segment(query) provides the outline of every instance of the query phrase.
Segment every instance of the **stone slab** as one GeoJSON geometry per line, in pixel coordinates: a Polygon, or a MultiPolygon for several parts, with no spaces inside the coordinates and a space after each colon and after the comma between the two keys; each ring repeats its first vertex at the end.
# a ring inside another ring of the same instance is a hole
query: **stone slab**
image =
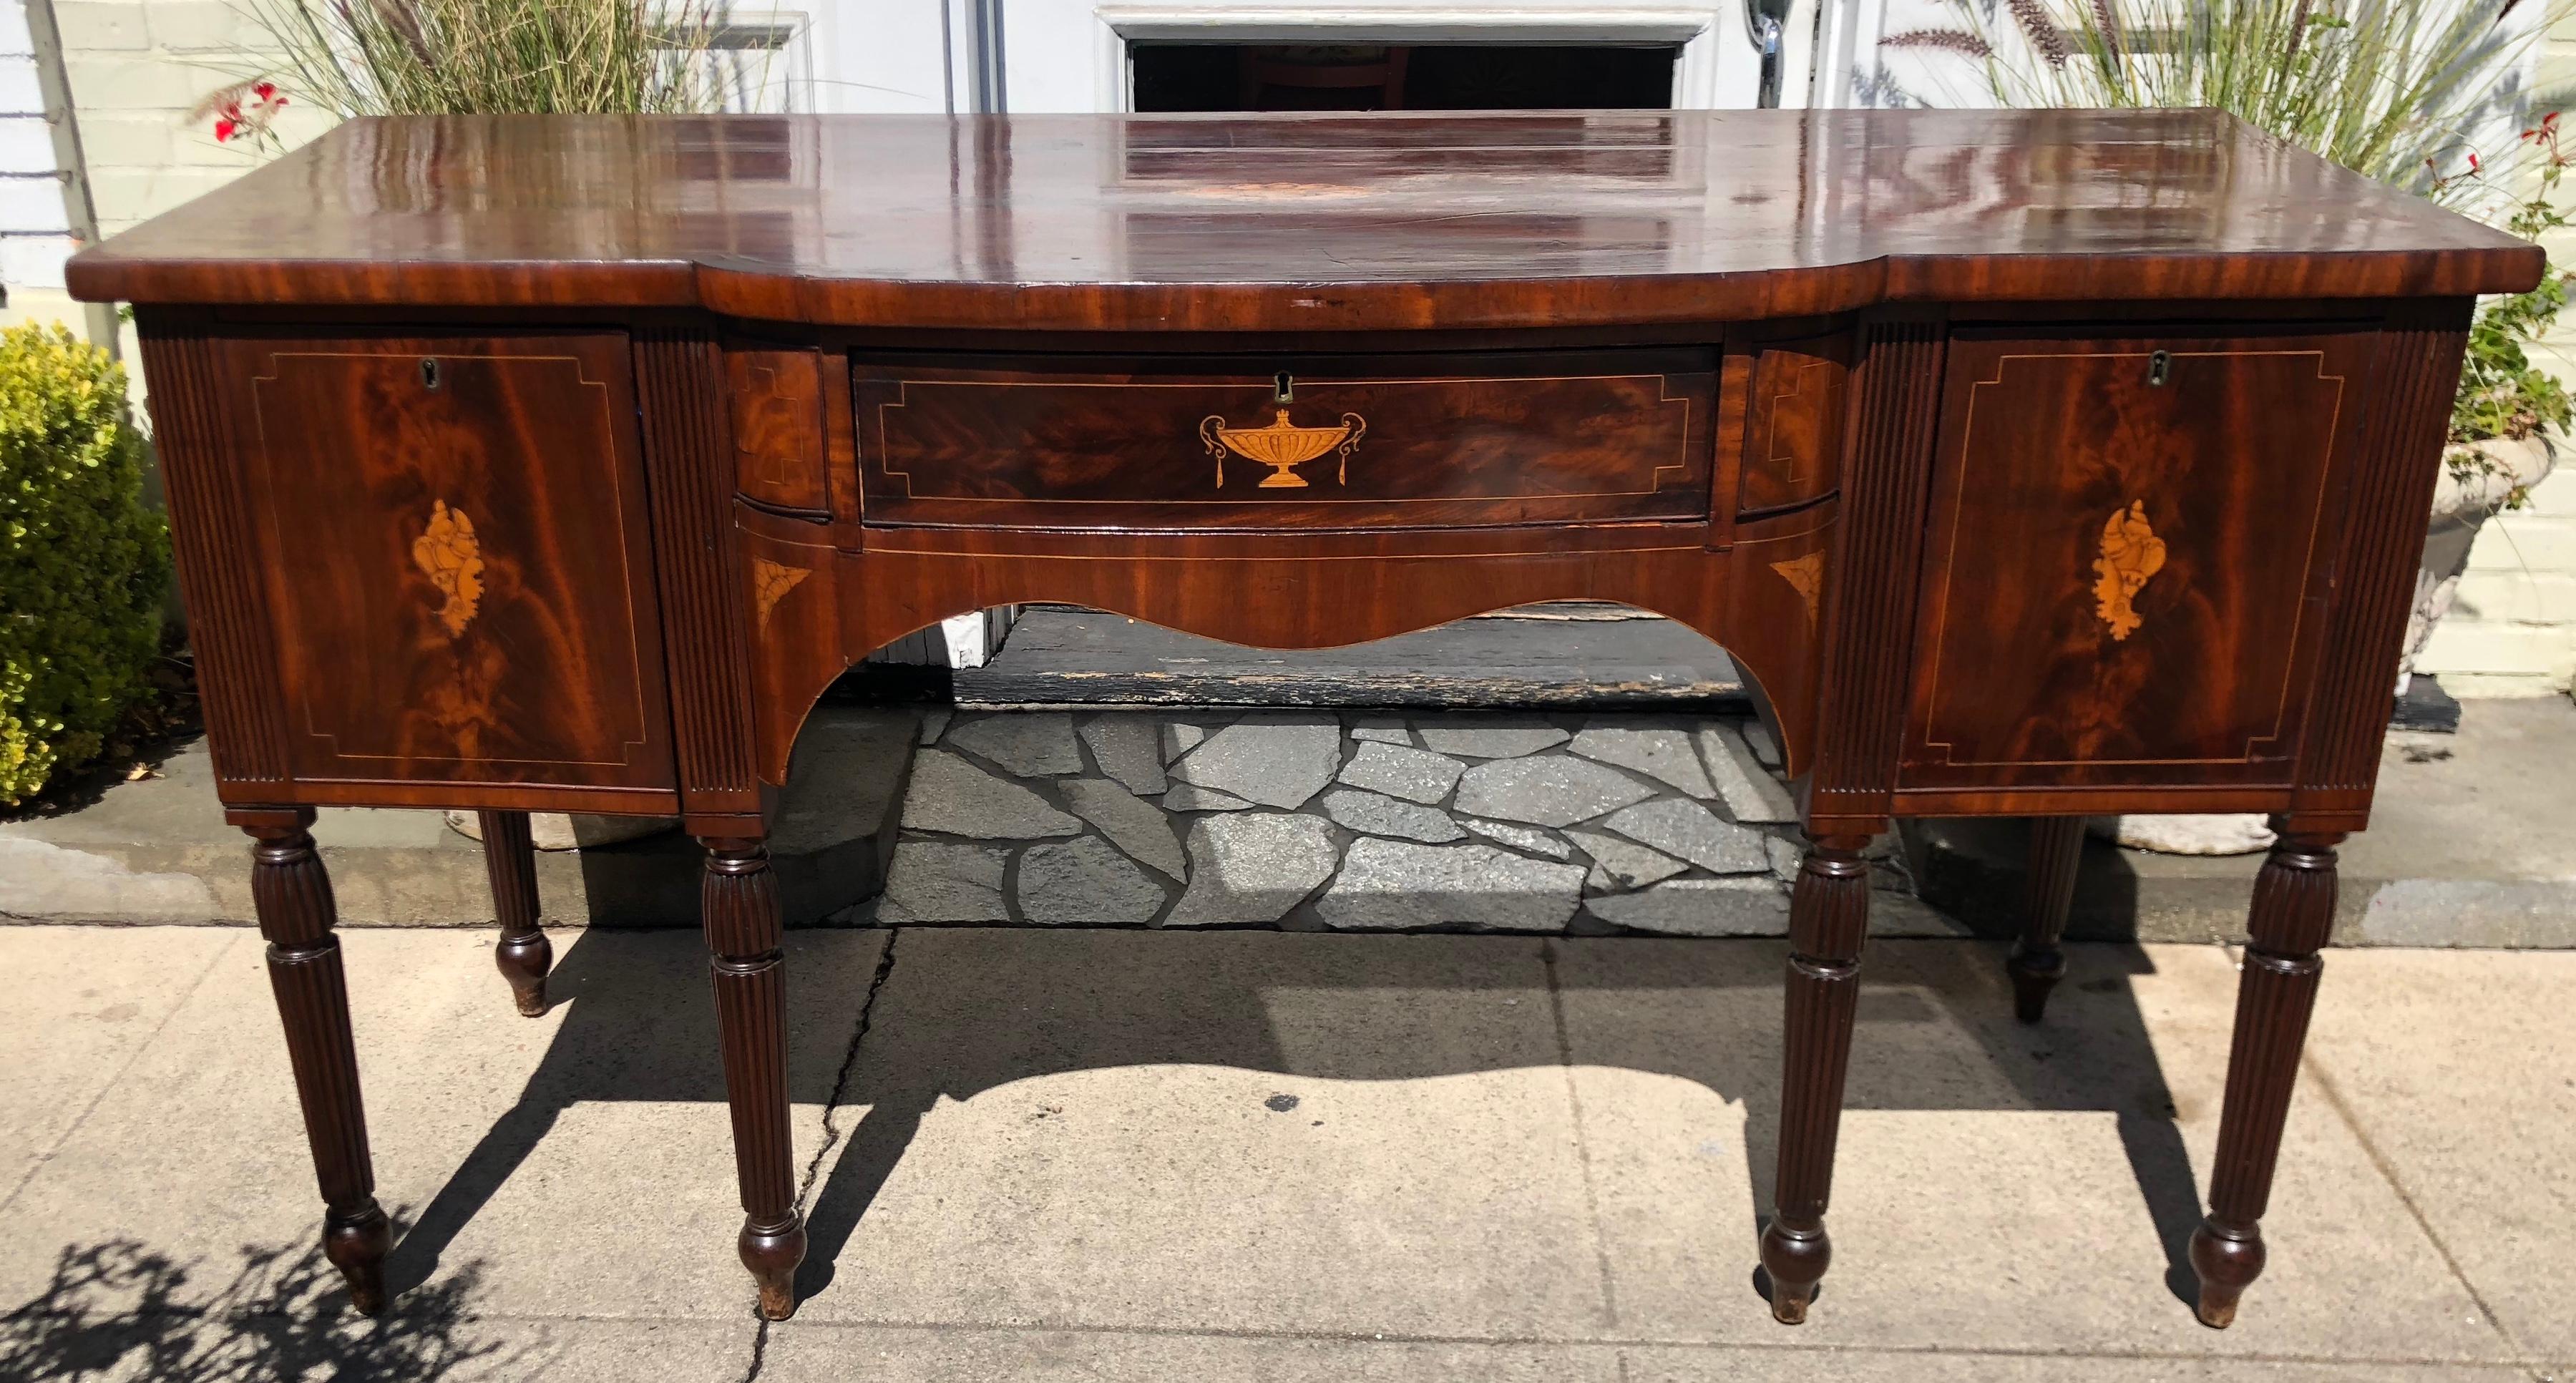
{"type": "Polygon", "coordinates": [[[1143,926],[1159,914],[1170,897],[1145,869],[1100,837],[1087,835],[1063,842],[1049,842],[1031,846],[1021,855],[1015,885],[1021,919],[1042,926],[1078,925],[1143,926]]]}
{"type": "Polygon", "coordinates": [[[1166,927],[1218,926],[1277,922],[1331,875],[1338,854],[1327,823],[1313,816],[1260,812],[1197,818],[1189,832],[1190,875],[1187,889],[1165,918],[1166,927]]]}
{"type": "MultiPolygon", "coordinates": [[[[1837,1259],[1798,1345],[1845,1348],[2492,1364],[2514,1359],[2341,1118],[2306,1086],[2293,1107],[2280,1178],[2265,1225],[2272,1263],[2230,1332],[2200,1327],[2170,1281],[2197,1216],[2223,1087],[2236,977],[2231,957],[2215,947],[2077,947],[2043,1026],[2016,1024],[1998,947],[1874,941],[1866,960],[1830,1218],[1837,1259]]],[[[1622,1325],[1646,1339],[1779,1342],[1753,1283],[1757,1211],[1767,1209],[1778,1103],[1780,944],[1560,939],[1557,971],[1622,1325]]]]}
{"type": "MultiPolygon", "coordinates": [[[[553,1008],[540,1019],[518,1018],[492,963],[489,937],[450,929],[380,929],[345,934],[349,987],[380,1200],[407,1230],[387,1266],[394,1283],[455,1284],[474,1300],[521,1317],[615,1317],[738,1323],[747,1314],[752,1288],[734,1253],[741,1218],[702,942],[690,934],[593,931],[559,937],[553,1008]]],[[[300,1254],[313,1239],[321,1213],[259,945],[229,947],[161,1031],[0,1216],[0,1303],[39,1295],[59,1251],[132,1240],[216,1283],[236,1278],[258,1253],[300,1254]]],[[[802,931],[787,939],[788,1066],[795,1144],[810,1157],[886,933],[802,931]]]]}
{"type": "Polygon", "coordinates": [[[1672,726],[1641,726],[1597,722],[1586,725],[1567,745],[1569,752],[1647,774],[1692,797],[1706,798],[1716,797],[1716,791],[1693,750],[1689,734],[1672,726]]]}
{"type": "Polygon", "coordinates": [[[982,839],[1016,839],[1070,836],[1082,830],[1079,819],[1055,808],[1031,789],[1011,782],[944,750],[923,750],[916,762],[901,816],[904,828],[982,839]]]}
{"type": "Polygon", "coordinates": [[[1568,826],[1653,796],[1654,790],[1613,769],[1585,759],[1554,755],[1544,757],[1493,760],[1475,765],[1461,777],[1454,805],[1464,814],[1549,826],[1568,826]]]}
{"type": "Polygon", "coordinates": [[[1695,734],[1700,753],[1718,794],[1734,821],[1755,824],[1783,824],[1798,821],[1797,810],[1785,787],[1767,768],[1742,731],[1760,729],[1748,722],[1714,724],[1703,727],[1695,734]]]}
{"type": "Polygon", "coordinates": [[[1004,922],[1012,920],[1002,892],[1010,854],[1007,849],[971,842],[908,840],[898,844],[886,889],[872,905],[861,905],[851,920],[895,925],[915,923],[1004,922]]]}
{"type": "Polygon", "coordinates": [[[904,934],[851,1080],[850,1138],[831,1158],[812,1215],[818,1257],[835,1263],[832,1280],[804,1302],[798,1323],[922,1321],[1063,1328],[1434,1335],[1449,1339],[1562,1339],[1609,1323],[1538,943],[1487,938],[943,929],[904,934]]]}
{"type": "Polygon", "coordinates": [[[1341,731],[1337,721],[1324,718],[1256,713],[1218,731],[1168,769],[1176,781],[1229,794],[1261,805],[1285,809],[1299,808],[1332,780],[1341,763],[1341,731]]]}
{"type": "Polygon", "coordinates": [[[1445,800],[1468,765],[1445,755],[1384,742],[1363,741],[1339,771],[1338,782],[1428,805],[1445,800]]]}
{"type": "Polygon", "coordinates": [[[1092,717],[1078,731],[1100,772],[1141,797],[1161,794],[1169,785],[1161,757],[1159,725],[1152,717],[1139,714],[1111,714],[1092,717]]]}
{"type": "Polygon", "coordinates": [[[1484,844],[1441,846],[1365,837],[1351,843],[1332,882],[1315,903],[1315,914],[1333,928],[1381,930],[1464,925],[1481,929],[1516,931],[1558,931],[1574,915],[1585,872],[1577,865],[1547,863],[1484,844]]]}
{"type": "Polygon", "coordinates": [[[1098,779],[1072,779],[1060,785],[1067,805],[1126,853],[1176,881],[1186,878],[1187,861],[1171,817],[1162,809],[1135,796],[1116,783],[1098,779]]]}
{"type": "Polygon", "coordinates": [[[1610,830],[1717,874],[1763,873],[1770,868],[1764,833],[1723,820],[1700,804],[1682,799],[1669,798],[1643,803],[1614,812],[1600,823],[1610,830]]]}
{"type": "Polygon", "coordinates": [[[1417,728],[1424,744],[1434,751],[1488,759],[1524,756],[1568,742],[1572,735],[1561,728],[1541,721],[1462,716],[1423,721],[1417,728]]]}
{"type": "Polygon", "coordinates": [[[1349,788],[1334,788],[1326,792],[1320,801],[1327,816],[1342,827],[1366,834],[1397,837],[1434,845],[1466,839],[1467,832],[1444,812],[1382,794],[1349,788]]]}
{"type": "Polygon", "coordinates": [[[1083,768],[1081,753],[1076,746],[1070,715],[1060,712],[1020,712],[961,719],[947,730],[945,746],[973,754],[1014,775],[1030,777],[1079,773],[1083,768]]]}
{"type": "Polygon", "coordinates": [[[1171,786],[1161,799],[1164,807],[1171,812],[1199,811],[1239,811],[1251,808],[1254,804],[1240,797],[1186,783],[1179,783],[1171,786]]]}
{"type": "Polygon", "coordinates": [[[1591,858],[1594,866],[1586,879],[1585,888],[1594,891],[1618,891],[1646,886],[1688,871],[1688,864],[1609,833],[1576,828],[1567,830],[1567,836],[1591,858]]]}
{"type": "Polygon", "coordinates": [[[1462,817],[1458,821],[1471,833],[1524,852],[1563,862],[1571,857],[1571,848],[1563,841],[1543,830],[1505,823],[1462,817]]]}

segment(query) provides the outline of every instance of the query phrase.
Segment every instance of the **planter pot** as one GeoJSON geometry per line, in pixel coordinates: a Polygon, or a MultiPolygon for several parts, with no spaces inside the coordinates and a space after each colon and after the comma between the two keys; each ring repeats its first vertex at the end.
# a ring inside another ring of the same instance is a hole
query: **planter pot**
{"type": "Polygon", "coordinates": [[[2091,817],[2088,823],[2089,833],[2128,848],[2174,855],[2217,856],[2249,854],[2268,849],[2275,838],[2262,814],[2170,814],[2091,817]]]}
{"type": "Polygon", "coordinates": [[[2523,440],[2497,439],[2465,444],[2492,463],[2479,473],[2463,478],[2446,467],[2435,493],[2427,542],[2418,574],[2401,667],[2401,682],[2414,671],[2415,661],[2450,608],[2475,539],[2486,520],[2499,511],[2517,488],[2527,488],[2545,478],[2554,467],[2556,448],[2544,433],[2523,440]]]}
{"type": "MultiPolygon", "coordinates": [[[[531,841],[538,850],[558,851],[608,845],[655,835],[678,826],[677,818],[549,813],[531,813],[530,820],[531,841]]],[[[478,813],[471,811],[450,811],[445,814],[448,826],[462,835],[480,842],[482,835],[478,813]]]]}

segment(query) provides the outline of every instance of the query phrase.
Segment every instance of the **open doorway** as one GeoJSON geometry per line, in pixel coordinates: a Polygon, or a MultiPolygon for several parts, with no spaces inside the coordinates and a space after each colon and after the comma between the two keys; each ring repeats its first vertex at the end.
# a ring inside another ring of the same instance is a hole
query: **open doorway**
{"type": "Polygon", "coordinates": [[[1143,112],[1350,110],[1670,109],[1680,49],[1676,45],[1280,44],[1133,43],[1129,46],[1133,109],[1143,112]]]}

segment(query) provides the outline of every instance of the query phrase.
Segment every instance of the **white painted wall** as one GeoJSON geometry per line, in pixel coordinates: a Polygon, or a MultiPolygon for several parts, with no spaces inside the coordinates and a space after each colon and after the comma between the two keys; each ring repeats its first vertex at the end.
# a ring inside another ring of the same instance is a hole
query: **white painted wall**
{"type": "Polygon", "coordinates": [[[0,320],[11,324],[29,320],[82,320],[82,313],[62,291],[62,263],[76,247],[64,194],[65,186],[38,69],[39,57],[22,0],[0,4],[0,284],[5,284],[9,303],[0,320]]]}

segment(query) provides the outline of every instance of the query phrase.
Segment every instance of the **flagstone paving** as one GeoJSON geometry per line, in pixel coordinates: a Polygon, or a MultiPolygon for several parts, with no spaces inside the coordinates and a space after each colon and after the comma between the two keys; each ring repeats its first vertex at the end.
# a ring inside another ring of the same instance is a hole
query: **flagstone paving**
{"type": "MultiPolygon", "coordinates": [[[[843,912],[841,922],[1082,924],[1156,927],[1265,926],[1294,930],[1432,930],[1729,935],[1781,930],[1800,845],[1770,739],[1751,720],[1667,715],[1215,712],[962,712],[923,732],[885,896],[843,912]]],[[[1889,896],[1881,934],[1962,935],[1956,924],[1914,903],[1900,853],[1878,849],[1873,881],[1889,896]]]]}

